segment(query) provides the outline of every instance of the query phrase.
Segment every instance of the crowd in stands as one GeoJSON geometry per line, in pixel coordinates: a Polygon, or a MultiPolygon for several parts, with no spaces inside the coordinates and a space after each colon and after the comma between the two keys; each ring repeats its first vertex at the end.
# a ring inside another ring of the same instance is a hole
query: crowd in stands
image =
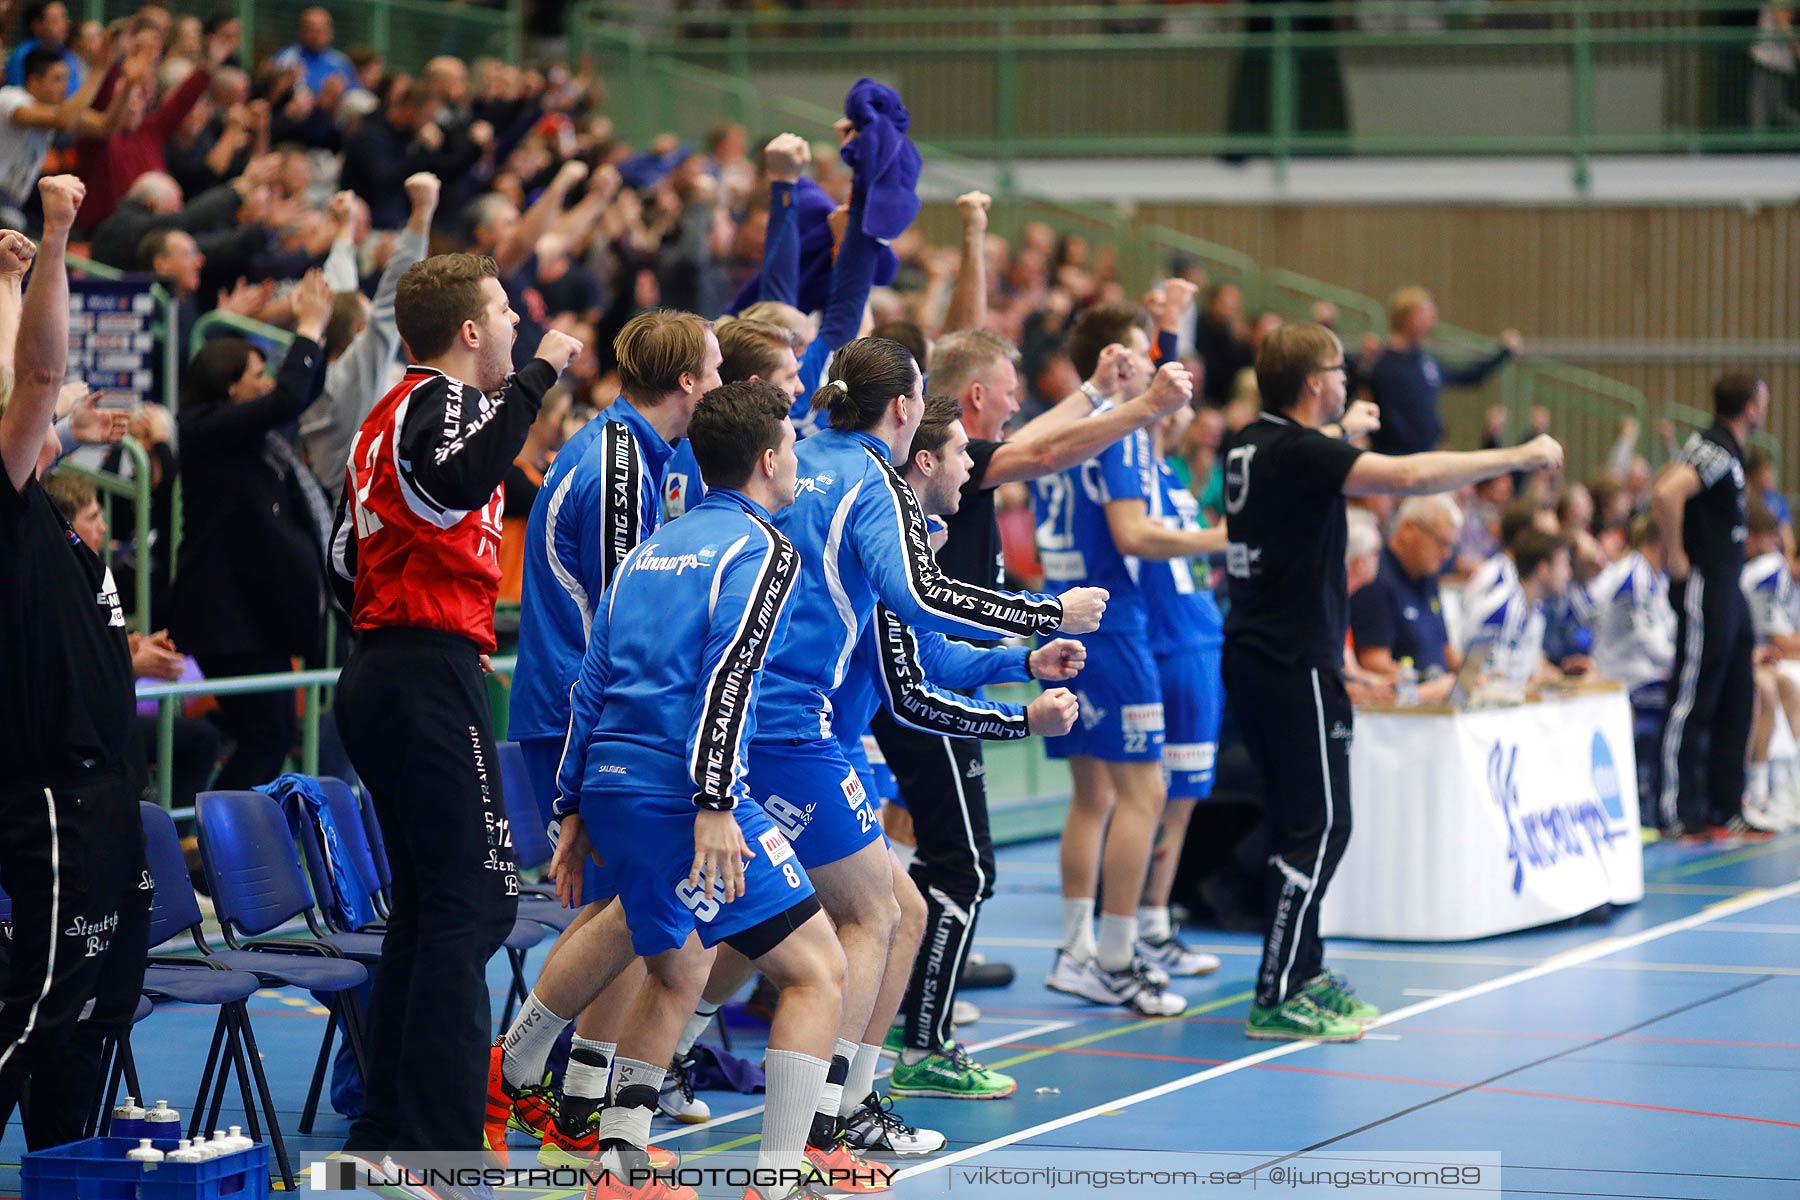
{"type": "MultiPolygon", "coordinates": [[[[545,406],[508,480],[502,600],[519,597],[519,541],[539,483],[563,441],[620,392],[613,340],[631,316],[659,306],[719,316],[760,272],[769,220],[768,173],[745,128],[721,123],[700,146],[668,135],[635,147],[615,135],[619,99],[592,73],[441,57],[408,74],[363,48],[337,46],[328,9],[307,9],[289,46],[262,60],[251,55],[232,16],[176,16],[156,3],[109,25],[76,20],[62,2],[26,5],[0,92],[0,215],[33,230],[41,170],[73,165],[90,184],[74,249],[104,265],[156,280],[179,304],[179,345],[208,311],[255,319],[291,334],[287,349],[253,336],[215,336],[155,390],[175,401],[132,413],[128,429],[149,450],[154,488],[151,544],[130,545],[130,506],[112,505],[114,562],[125,595],[135,571],[151,572],[151,645],[195,675],[246,675],[324,661],[327,517],[343,486],[343,457],[360,416],[401,369],[392,290],[404,268],[431,252],[461,249],[492,255],[521,319],[520,357],[555,327],[585,347],[545,406]],[[185,488],[181,530],[172,527],[175,480],[185,488]]],[[[1604,470],[1590,479],[1502,476],[1445,502],[1371,503],[1384,545],[1356,609],[1353,685],[1363,700],[1389,699],[1401,659],[1412,659],[1425,700],[1445,698],[1467,646],[1492,640],[1495,671],[1520,687],[1568,673],[1623,674],[1649,705],[1666,647],[1617,645],[1618,636],[1655,640],[1645,623],[1623,624],[1610,609],[1654,585],[1656,533],[1647,524],[1654,468],[1679,452],[1672,429],[1659,430],[1657,463],[1637,455],[1637,429],[1625,428],[1604,470]]],[[[1030,222],[1011,241],[986,231],[986,198],[965,197],[961,245],[935,245],[915,226],[886,246],[861,328],[895,336],[926,360],[933,337],[975,322],[1017,346],[1018,405],[1028,419],[1081,383],[1067,344],[1079,315],[1100,305],[1162,299],[1121,274],[1113,247],[1030,222]]],[[[1169,459],[1209,524],[1222,519],[1221,441],[1257,416],[1254,354],[1281,316],[1247,309],[1241,288],[1178,260],[1169,278],[1200,286],[1199,301],[1179,317],[1178,354],[1199,381],[1195,415],[1169,459]]],[[[1441,364],[1426,347],[1437,312],[1426,291],[1396,293],[1388,334],[1351,347],[1351,389],[1381,409],[1371,449],[1406,454],[1441,442],[1440,388],[1478,383],[1524,347],[1510,330],[1487,360],[1441,364]]],[[[268,696],[221,700],[214,718],[224,735],[221,787],[271,776],[296,738],[293,705],[268,696]]],[[[1009,483],[997,495],[1008,573],[1020,585],[1040,579],[1029,488],[1009,483]]],[[[832,145],[805,156],[826,239],[840,237],[852,174],[832,145]]],[[[1747,464],[1783,555],[1795,551],[1791,522],[1766,455],[1747,464]]],[[[755,312],[810,339],[826,276],[803,278],[797,305],[755,312]]],[[[79,454],[80,465],[129,471],[118,451],[79,454]]],[[[85,430],[97,422],[91,397],[72,413],[85,430]]],[[[1494,412],[1487,443],[1505,440],[1506,413],[1494,412]]],[[[144,665],[145,677],[171,677],[174,661],[144,665]]],[[[1528,435],[1549,429],[1550,413],[1534,410],[1528,435]]],[[[1324,304],[1312,316],[1331,327],[1337,314],[1324,304]]]]}

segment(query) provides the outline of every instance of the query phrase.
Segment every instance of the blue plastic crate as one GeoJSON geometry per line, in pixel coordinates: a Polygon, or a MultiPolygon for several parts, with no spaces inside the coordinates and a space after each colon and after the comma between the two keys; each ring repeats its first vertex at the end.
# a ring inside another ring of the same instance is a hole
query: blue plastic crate
{"type": "MultiPolygon", "coordinates": [[[[94,1138],[24,1155],[22,1162],[23,1200],[267,1200],[270,1188],[269,1149],[263,1142],[236,1153],[196,1163],[142,1163],[124,1157],[139,1141],[127,1138],[94,1138]]],[[[151,1144],[166,1153],[178,1146],[175,1140],[156,1140],[151,1144]]]]}

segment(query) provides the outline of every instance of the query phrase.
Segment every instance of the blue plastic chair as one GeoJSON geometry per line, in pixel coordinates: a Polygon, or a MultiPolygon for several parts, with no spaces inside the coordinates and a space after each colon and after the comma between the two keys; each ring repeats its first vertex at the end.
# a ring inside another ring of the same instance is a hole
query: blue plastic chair
{"type": "Polygon", "coordinates": [[[196,815],[201,856],[227,951],[210,952],[195,929],[195,941],[227,965],[254,972],[269,986],[293,986],[321,994],[330,1012],[299,1129],[310,1135],[334,1036],[340,1024],[359,1068],[367,1078],[367,1064],[355,991],[369,977],[367,968],[320,929],[300,868],[296,847],[275,799],[257,792],[206,792],[197,797],[196,815]],[[303,919],[314,936],[296,938],[262,937],[295,919],[303,919]]]}
{"type": "MultiPolygon", "coordinates": [[[[220,1017],[212,1027],[212,1039],[186,1135],[217,1128],[227,1080],[235,1068],[250,1136],[261,1142],[263,1124],[257,1115],[257,1101],[261,1101],[261,1114],[268,1119],[268,1132],[284,1182],[293,1189],[293,1174],[278,1118],[246,1002],[264,984],[255,973],[233,968],[216,957],[185,957],[151,954],[144,972],[144,991],[151,999],[218,1006],[220,1017]],[[212,1106],[206,1106],[209,1089],[212,1093],[212,1106]]],[[[139,816],[144,824],[144,858],[156,890],[149,908],[149,945],[154,948],[189,933],[205,949],[198,933],[202,919],[173,817],[155,804],[139,804],[139,816]]]]}

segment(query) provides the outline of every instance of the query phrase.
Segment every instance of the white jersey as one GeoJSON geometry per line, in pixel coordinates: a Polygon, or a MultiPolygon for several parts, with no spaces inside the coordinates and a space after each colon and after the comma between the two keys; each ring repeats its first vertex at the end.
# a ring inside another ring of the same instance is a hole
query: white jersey
{"type": "Polygon", "coordinates": [[[1675,615],[1668,599],[1668,577],[1654,568],[1642,554],[1634,550],[1616,563],[1610,564],[1580,589],[1591,612],[1594,669],[1597,676],[1622,682],[1631,690],[1667,681],[1674,657],[1675,615]]]}
{"type": "Polygon", "coordinates": [[[1749,603],[1757,643],[1767,642],[1772,635],[1793,635],[1796,631],[1795,588],[1789,564],[1782,552],[1775,551],[1758,556],[1745,564],[1740,579],[1741,587],[1749,603]]]}
{"type": "Polygon", "coordinates": [[[1520,587],[1514,569],[1509,580],[1504,573],[1478,596],[1466,619],[1467,633],[1465,653],[1485,653],[1489,657],[1484,672],[1501,678],[1521,689],[1531,681],[1543,661],[1543,643],[1546,621],[1542,605],[1529,601],[1520,587]]]}
{"type": "Polygon", "coordinates": [[[54,136],[54,130],[27,127],[16,124],[12,117],[19,110],[36,102],[24,87],[10,86],[0,89],[0,203],[22,206],[32,193],[54,136]]]}

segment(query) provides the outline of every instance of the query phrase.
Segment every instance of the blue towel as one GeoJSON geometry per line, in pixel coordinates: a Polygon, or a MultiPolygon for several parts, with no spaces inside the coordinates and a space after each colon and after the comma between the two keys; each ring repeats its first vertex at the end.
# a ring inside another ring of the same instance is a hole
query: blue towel
{"type": "Polygon", "coordinates": [[[376,923],[379,919],[372,898],[357,872],[330,810],[330,806],[318,781],[306,775],[289,773],[255,789],[276,799],[281,806],[289,826],[297,835],[301,819],[311,821],[323,850],[333,894],[328,897],[315,897],[321,904],[329,906],[334,924],[344,929],[357,930],[376,923]]]}
{"type": "Polygon", "coordinates": [[[910,125],[910,115],[896,90],[865,77],[852,86],[846,98],[845,113],[859,134],[841,149],[842,159],[854,169],[858,188],[866,189],[862,230],[874,239],[889,240],[902,234],[920,211],[917,189],[922,163],[918,151],[906,135],[910,125]]]}

